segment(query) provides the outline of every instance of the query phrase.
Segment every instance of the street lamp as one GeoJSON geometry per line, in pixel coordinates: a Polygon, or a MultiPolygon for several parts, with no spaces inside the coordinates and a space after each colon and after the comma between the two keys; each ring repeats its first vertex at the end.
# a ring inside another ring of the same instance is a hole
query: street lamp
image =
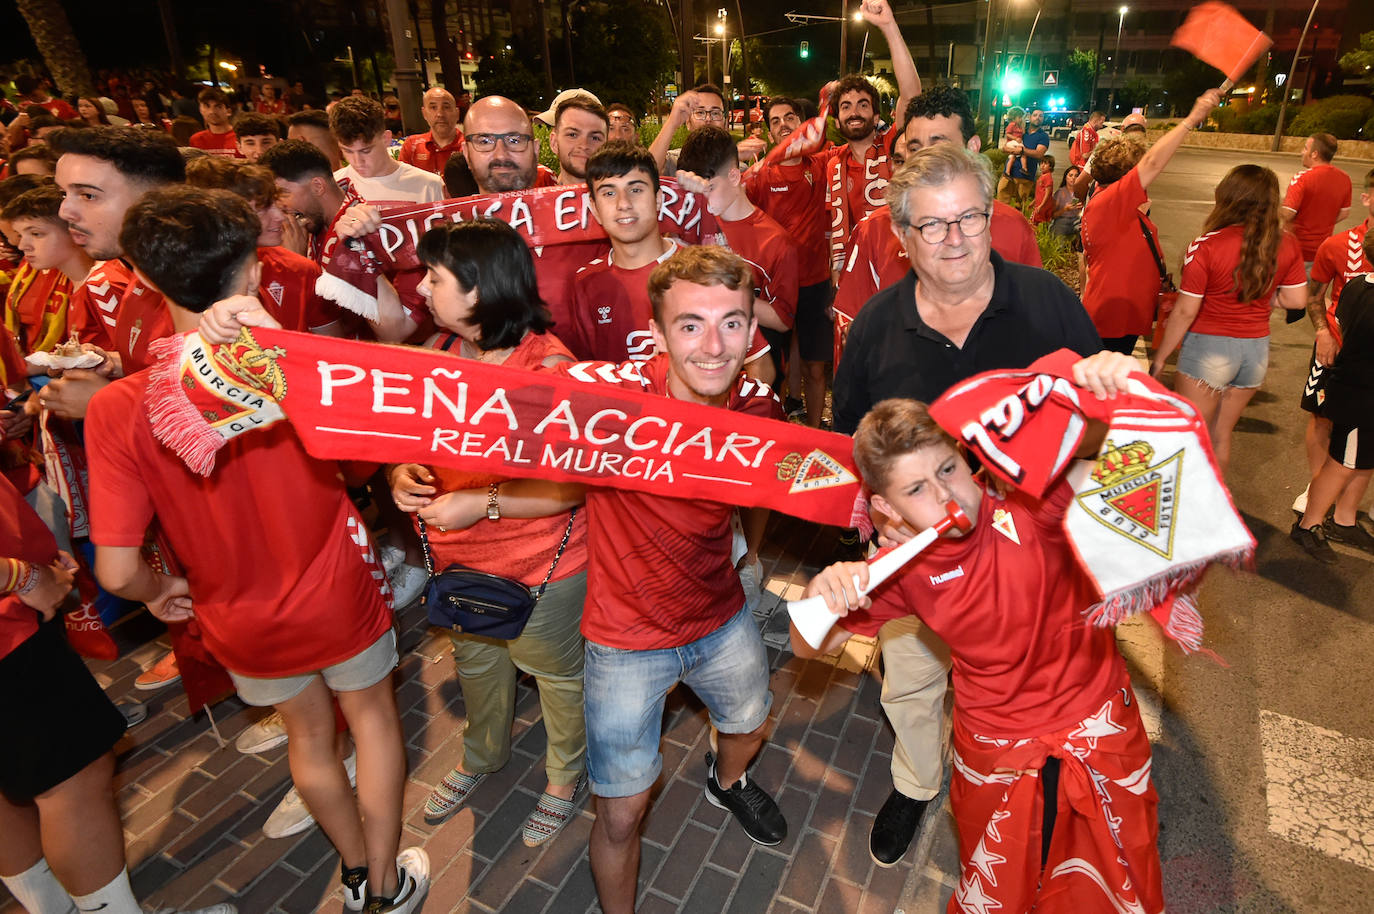
{"type": "Polygon", "coordinates": [[[718,8],[718,20],[714,28],[715,33],[721,42],[722,87],[725,94],[723,99],[727,101],[727,111],[729,110],[728,101],[730,97],[729,54],[729,43],[726,37],[726,20],[727,16],[725,8],[718,8]]]}
{"type": "Polygon", "coordinates": [[[1118,33],[1113,58],[1113,85],[1109,101],[1108,109],[1109,113],[1114,113],[1117,90],[1119,66],[1119,59],[1121,36],[1124,23],[1124,17],[1128,11],[1128,7],[1124,5],[1119,8],[1119,18],[1118,33]]]}

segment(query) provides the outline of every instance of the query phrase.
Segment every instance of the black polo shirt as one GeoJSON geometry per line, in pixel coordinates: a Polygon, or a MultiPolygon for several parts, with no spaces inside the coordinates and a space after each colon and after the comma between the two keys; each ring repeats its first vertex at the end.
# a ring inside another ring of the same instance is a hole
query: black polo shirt
{"type": "Polygon", "coordinates": [[[1101,340],[1079,298],[1049,271],[1007,262],[994,250],[989,253],[996,274],[991,300],[960,348],[922,321],[915,303],[916,274],[911,270],[898,283],[878,292],[865,304],[852,325],[833,384],[834,430],[851,435],[871,406],[887,398],[910,398],[929,403],[960,381],[987,370],[1026,367],[1036,359],[1065,347],[1087,356],[1102,350],[1101,340]]]}

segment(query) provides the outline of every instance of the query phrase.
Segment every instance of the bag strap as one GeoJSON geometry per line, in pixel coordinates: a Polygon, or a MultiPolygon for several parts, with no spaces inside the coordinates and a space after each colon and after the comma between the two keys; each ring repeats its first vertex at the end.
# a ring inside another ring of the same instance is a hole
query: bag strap
{"type": "Polygon", "coordinates": [[[1159,272],[1162,286],[1172,287],[1172,280],[1168,272],[1163,258],[1143,216],[1137,215],[1139,225],[1152,254],[1159,272]]]}
{"type": "MultiPolygon", "coordinates": [[[[576,516],[580,506],[574,506],[569,513],[569,520],[561,541],[556,551],[549,569],[534,596],[536,602],[541,598],[555,570],[570,539],[576,516]]],[[[435,573],[435,568],[425,522],[417,516],[418,532],[422,547],[424,564],[428,576],[432,578],[435,573]]]]}

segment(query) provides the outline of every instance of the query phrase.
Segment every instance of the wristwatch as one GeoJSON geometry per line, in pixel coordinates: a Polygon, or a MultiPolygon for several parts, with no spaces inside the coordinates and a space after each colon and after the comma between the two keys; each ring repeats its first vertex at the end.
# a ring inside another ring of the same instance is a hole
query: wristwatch
{"type": "Polygon", "coordinates": [[[486,512],[488,520],[493,522],[501,520],[500,506],[498,498],[499,484],[493,483],[489,488],[486,512]]]}

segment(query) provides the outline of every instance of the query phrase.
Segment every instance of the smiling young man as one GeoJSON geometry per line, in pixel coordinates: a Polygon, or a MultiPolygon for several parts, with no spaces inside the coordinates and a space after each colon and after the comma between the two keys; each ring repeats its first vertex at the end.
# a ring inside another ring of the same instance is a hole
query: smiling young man
{"type": "MultiPolygon", "coordinates": [[[[651,790],[662,769],[661,723],[666,696],[679,682],[688,685],[707,707],[718,736],[719,756],[707,755],[706,799],[731,813],[754,842],[772,847],[786,838],[787,824],[774,800],[744,774],[764,741],[771,698],[767,656],[731,559],[733,506],[611,489],[588,490],[589,570],[582,628],[587,643],[584,684],[589,776],[597,810],[590,837],[591,868],[603,912],[623,914],[634,911],[640,855],[640,826],[649,812],[651,790]]],[[[743,377],[741,370],[754,331],[752,270],[744,260],[720,247],[682,247],[652,270],[647,284],[653,310],[651,333],[659,354],[639,367],[634,378],[620,383],[659,395],[764,417],[781,418],[771,391],[743,377]]]]}
{"type": "MultiPolygon", "coordinates": [[[[651,154],[645,149],[624,144],[606,144],[588,162],[588,179],[594,217],[611,239],[611,252],[589,263],[573,278],[567,325],[556,325],[554,332],[578,358],[612,361],[646,361],[656,353],[652,304],[648,281],[654,269],[683,246],[660,232],[658,216],[662,202],[658,174],[651,154]]],[[[746,360],[756,370],[763,370],[768,344],[756,330],[746,360]]]]}
{"type": "Polygon", "coordinates": [[[363,96],[351,96],[335,104],[329,111],[331,131],[347,164],[334,174],[335,180],[346,180],[365,201],[394,201],[435,202],[445,197],[444,182],[438,175],[393,159],[389,151],[393,133],[385,128],[385,113],[380,103],[363,96]]]}
{"type": "MultiPolygon", "coordinates": [[[[905,539],[933,525],[953,500],[974,524],[967,533],[955,533],[936,541],[867,596],[859,597],[853,582],[867,586],[869,566],[861,562],[832,564],[809,583],[804,596],[824,596],[828,609],[843,617],[816,651],[792,628],[792,647],[799,658],[832,652],[852,634],[871,635],[914,614],[948,644],[953,660],[955,770],[949,792],[959,835],[961,875],[950,910],[1163,911],[1156,792],[1150,779],[1150,746],[1111,627],[1094,627],[1083,615],[1100,597],[1064,529],[1064,514],[1074,498],[1074,487],[1061,476],[1040,500],[1014,489],[1003,498],[972,474],[963,454],[918,400],[888,399],[875,405],[855,431],[854,452],[877,513],[905,539]]],[[[1120,353],[1102,352],[1073,364],[1073,381],[1085,396],[1114,397],[1143,365],[1120,353]]],[[[1093,457],[1106,431],[1099,422],[1087,430],[1076,454],[1093,457]]]]}
{"type": "Polygon", "coordinates": [[[557,107],[549,139],[550,149],[557,156],[560,166],[558,184],[578,184],[586,181],[587,160],[607,141],[609,117],[605,109],[589,95],[576,95],[561,102],[557,107]]]}
{"type": "Polygon", "coordinates": [[[238,155],[252,163],[256,163],[265,151],[282,140],[280,122],[279,118],[263,114],[247,113],[239,116],[234,123],[234,130],[238,155]]]}

